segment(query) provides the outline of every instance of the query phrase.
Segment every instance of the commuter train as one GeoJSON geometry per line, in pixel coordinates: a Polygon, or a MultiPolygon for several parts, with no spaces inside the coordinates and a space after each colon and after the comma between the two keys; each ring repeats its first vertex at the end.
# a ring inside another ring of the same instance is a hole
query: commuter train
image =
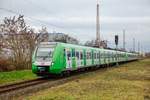
{"type": "Polygon", "coordinates": [[[36,48],[32,56],[32,72],[36,74],[42,76],[50,74],[52,74],[56,75],[68,72],[75,71],[82,69],[85,69],[95,67],[100,67],[104,65],[114,64],[119,63],[131,61],[136,60],[138,59],[138,55],[139,54],[120,51],[104,49],[97,48],[84,46],[77,45],[65,43],[53,42],[41,42],[36,48]]]}

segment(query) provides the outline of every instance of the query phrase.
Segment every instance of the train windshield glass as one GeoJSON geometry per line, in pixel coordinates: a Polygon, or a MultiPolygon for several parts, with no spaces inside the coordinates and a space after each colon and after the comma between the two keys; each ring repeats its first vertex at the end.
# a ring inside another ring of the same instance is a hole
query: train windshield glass
{"type": "Polygon", "coordinates": [[[38,48],[36,54],[36,59],[39,60],[44,60],[48,61],[51,60],[53,54],[54,48],[50,48],[42,47],[43,48],[38,48]]]}

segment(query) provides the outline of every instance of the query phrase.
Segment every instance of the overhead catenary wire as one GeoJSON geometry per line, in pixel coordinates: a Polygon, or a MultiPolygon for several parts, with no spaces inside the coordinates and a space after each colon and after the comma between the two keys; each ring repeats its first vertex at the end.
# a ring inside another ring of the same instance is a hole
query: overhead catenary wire
{"type": "Polygon", "coordinates": [[[31,0],[23,0],[24,2],[30,4],[30,5],[34,5],[36,8],[37,10],[37,8],[40,9],[45,12],[52,14],[54,12],[52,12],[44,7],[41,6],[36,3],[35,3],[31,0]]]}
{"type": "MultiPolygon", "coordinates": [[[[30,19],[39,23],[43,24],[44,25],[48,25],[53,26],[57,28],[64,28],[64,27],[56,25],[42,21],[38,19],[35,19],[35,18],[24,15],[25,16],[30,19]]],[[[3,8],[0,7],[0,10],[6,11],[12,13],[19,15],[23,15],[15,11],[9,9],[3,8]]]]}
{"type": "MultiPolygon", "coordinates": [[[[53,12],[46,8],[40,5],[35,2],[34,2],[31,0],[24,0],[25,3],[31,4],[37,8],[35,9],[39,8],[37,9],[43,10],[41,11],[51,14],[55,14],[53,12]]],[[[75,34],[80,33],[76,31],[78,30],[70,29],[69,27],[69,30],[72,30],[75,34]]],[[[65,27],[61,26],[60,28],[63,29],[67,29],[65,27]]],[[[59,19],[57,15],[57,19],[63,20],[60,16],[59,19]]],[[[53,32],[55,32],[55,29],[53,29],[53,32]]],[[[73,34],[72,33],[72,35],[73,35],[73,34]]],[[[74,36],[75,36],[75,35],[74,34],[74,36]]]]}
{"type": "MultiPolygon", "coordinates": [[[[42,21],[38,19],[28,16],[24,15],[25,17],[28,18],[33,21],[37,23],[39,23],[43,26],[49,26],[54,27],[60,29],[67,29],[65,27],[58,25],[53,24],[48,22],[42,21]]],[[[2,10],[6,12],[12,13],[18,15],[23,15],[23,14],[20,13],[12,10],[0,7],[0,10],[2,10]]],[[[71,32],[66,32],[69,33],[71,32]]]]}

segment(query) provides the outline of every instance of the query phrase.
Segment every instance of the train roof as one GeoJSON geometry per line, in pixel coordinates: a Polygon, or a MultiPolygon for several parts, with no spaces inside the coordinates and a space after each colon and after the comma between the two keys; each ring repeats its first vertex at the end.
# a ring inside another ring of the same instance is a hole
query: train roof
{"type": "MultiPolygon", "coordinates": [[[[66,43],[58,42],[41,42],[40,45],[56,45],[60,44],[62,46],[67,47],[71,47],[83,49],[89,49],[96,50],[107,51],[110,52],[108,51],[115,52],[116,52],[116,50],[112,50],[100,48],[92,47],[85,46],[73,44],[66,43]]],[[[123,51],[117,51],[120,53],[135,54],[136,56],[136,53],[127,52],[123,51]]]]}

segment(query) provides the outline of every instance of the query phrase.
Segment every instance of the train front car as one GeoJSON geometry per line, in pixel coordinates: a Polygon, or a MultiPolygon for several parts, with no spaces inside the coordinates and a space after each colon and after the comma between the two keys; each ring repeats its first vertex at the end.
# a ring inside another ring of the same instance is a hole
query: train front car
{"type": "Polygon", "coordinates": [[[40,76],[42,76],[46,75],[50,73],[50,67],[52,66],[53,62],[53,58],[54,50],[56,46],[56,43],[44,42],[42,43],[40,43],[36,48],[32,57],[32,71],[36,74],[40,76]]]}
{"type": "Polygon", "coordinates": [[[125,52],[111,50],[94,48],[82,46],[78,46],[76,45],[63,43],[53,42],[41,42],[36,48],[33,54],[32,59],[32,69],[33,73],[38,74],[36,75],[43,76],[53,74],[60,74],[72,71],[73,70],[77,70],[82,68],[98,66],[105,65],[113,64],[117,63],[133,61],[138,59],[138,54],[125,52]]]}

